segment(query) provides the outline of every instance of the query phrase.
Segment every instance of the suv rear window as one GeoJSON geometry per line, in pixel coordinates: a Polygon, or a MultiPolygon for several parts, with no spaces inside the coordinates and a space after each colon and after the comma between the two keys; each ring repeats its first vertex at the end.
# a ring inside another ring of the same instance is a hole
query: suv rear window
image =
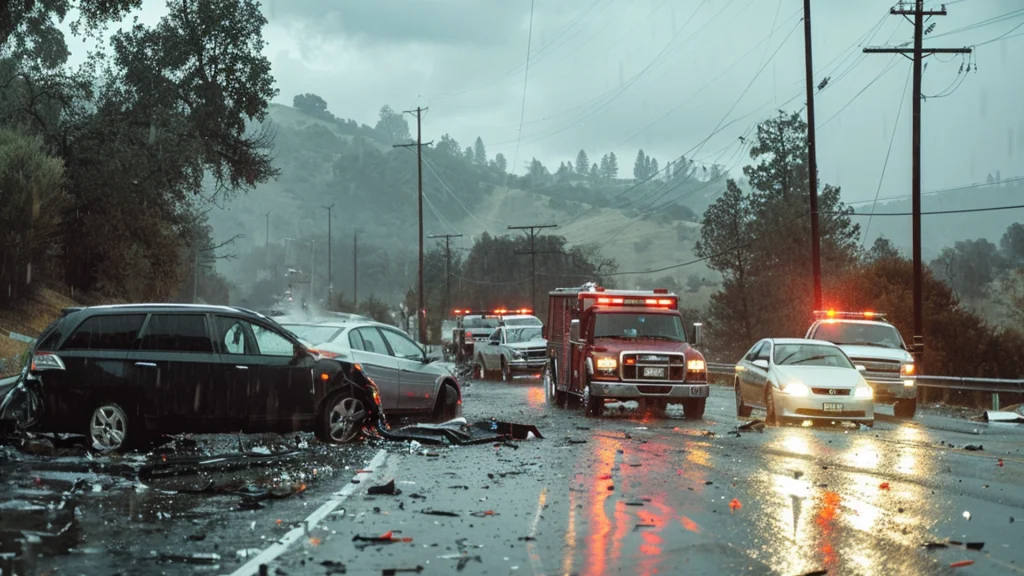
{"type": "Polygon", "coordinates": [[[145,314],[131,314],[127,315],[105,315],[93,316],[82,322],[63,344],[62,350],[129,350],[133,348],[145,318],[145,314]]]}
{"type": "Polygon", "coordinates": [[[141,350],[184,352],[213,352],[213,346],[208,333],[205,315],[187,314],[152,314],[141,343],[141,350]]]}

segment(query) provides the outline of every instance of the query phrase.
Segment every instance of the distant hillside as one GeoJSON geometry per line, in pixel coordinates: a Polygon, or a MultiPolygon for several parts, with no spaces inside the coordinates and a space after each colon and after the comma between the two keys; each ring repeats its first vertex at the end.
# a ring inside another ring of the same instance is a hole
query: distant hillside
{"type": "MultiPolygon", "coordinates": [[[[942,248],[962,240],[984,238],[998,245],[999,239],[1010,224],[1024,220],[1024,209],[926,215],[922,216],[922,257],[927,261],[937,257],[942,248]]],[[[981,185],[923,193],[922,198],[922,212],[953,211],[1024,204],[1024,179],[1009,182],[981,185]]],[[[869,247],[876,237],[883,236],[889,239],[906,254],[910,254],[912,225],[910,216],[879,216],[872,217],[866,244],[869,247]]],[[[875,209],[875,214],[911,212],[912,206],[908,190],[906,199],[881,201],[875,209]]],[[[870,203],[856,206],[857,213],[871,213],[870,203]]],[[[868,217],[858,217],[856,221],[864,227],[868,221],[868,217]]]]}
{"type": "MultiPolygon", "coordinates": [[[[281,171],[281,177],[210,212],[216,239],[245,235],[232,249],[239,256],[265,243],[268,212],[271,244],[293,238],[285,257],[289,265],[308,269],[309,251],[302,243],[312,238],[316,244],[315,283],[326,282],[327,205],[334,204],[332,271],[336,291],[351,292],[353,271],[353,236],[358,231],[360,296],[374,294],[396,303],[415,282],[416,213],[416,156],[406,149],[393,149],[375,129],[349,121],[315,117],[295,108],[272,104],[268,121],[275,130],[275,164],[281,171]]],[[[599,244],[603,255],[617,259],[621,271],[656,269],[693,259],[693,245],[700,233],[694,212],[686,208],[660,209],[648,214],[609,206],[609,199],[628,192],[617,204],[626,207],[636,198],[639,207],[650,192],[678,188],[679,195],[694,187],[702,192],[699,202],[708,202],[704,193],[714,187],[696,177],[677,186],[658,181],[633,190],[623,183],[594,186],[570,184],[551,175],[515,177],[499,172],[493,160],[484,165],[443,148],[424,151],[424,233],[464,233],[455,246],[468,248],[479,233],[509,234],[508,225],[551,223],[561,226],[550,232],[565,236],[571,244],[599,244]]],[[[713,278],[701,263],[652,275],[617,276],[619,286],[650,286],[656,279],[678,290],[690,283],[692,306],[704,305],[710,292],[698,285],[713,278]]],[[[217,262],[217,269],[243,290],[254,278],[245,258],[217,262]]]]}

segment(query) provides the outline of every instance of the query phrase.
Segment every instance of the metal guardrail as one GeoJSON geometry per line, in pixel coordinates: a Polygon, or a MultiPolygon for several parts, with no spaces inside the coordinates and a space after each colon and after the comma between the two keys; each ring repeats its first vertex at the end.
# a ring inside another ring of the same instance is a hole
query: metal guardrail
{"type": "MultiPolygon", "coordinates": [[[[1013,393],[1024,394],[1024,379],[1001,379],[927,375],[915,377],[918,388],[926,388],[947,389],[971,392],[1000,393],[1013,393]]],[[[732,375],[735,370],[735,364],[712,363],[708,362],[707,366],[709,373],[720,375],[732,375]]]]}

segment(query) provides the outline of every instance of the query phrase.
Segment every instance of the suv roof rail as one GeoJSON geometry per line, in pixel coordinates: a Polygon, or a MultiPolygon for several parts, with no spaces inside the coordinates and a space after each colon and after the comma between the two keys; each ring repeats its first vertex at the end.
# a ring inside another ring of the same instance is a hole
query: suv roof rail
{"type": "Polygon", "coordinates": [[[80,311],[84,309],[84,307],[78,306],[72,307],[66,307],[61,310],[61,317],[66,316],[74,312],[80,311]]]}

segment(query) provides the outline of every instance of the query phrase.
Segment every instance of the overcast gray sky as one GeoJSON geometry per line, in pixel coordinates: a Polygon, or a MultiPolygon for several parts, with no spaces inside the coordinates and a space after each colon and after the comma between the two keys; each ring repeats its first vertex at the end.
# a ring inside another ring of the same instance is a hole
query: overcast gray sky
{"type": "MultiPolygon", "coordinates": [[[[491,156],[501,151],[521,174],[524,162],[535,156],[553,170],[584,147],[593,162],[611,150],[619,156],[620,175],[629,176],[639,146],[663,162],[681,155],[738,169],[747,158],[738,139],[777,109],[796,110],[804,105],[802,0],[535,0],[529,76],[523,101],[531,0],[266,0],[267,50],[284,105],[297,93],[312,92],[322,96],[336,115],[372,125],[382,103],[400,109],[429,105],[423,133],[428,141],[448,132],[465,146],[481,135],[491,156]],[[519,139],[520,113],[525,118],[519,139]]],[[[978,46],[970,60],[955,56],[929,57],[923,81],[923,94],[934,96],[923,105],[923,185],[926,190],[981,181],[998,170],[1004,178],[1024,174],[1024,4],[1018,0],[951,0],[948,16],[937,18],[925,46],[978,46]],[[973,70],[966,76],[957,72],[969,62],[973,70]],[[1006,39],[980,45],[1007,32],[1006,39]],[[974,28],[970,25],[1008,15],[974,28]]],[[[871,200],[876,191],[898,115],[899,121],[880,196],[910,194],[911,98],[901,98],[912,65],[906,58],[862,54],[858,45],[900,44],[912,39],[912,24],[888,13],[892,0],[812,1],[815,83],[831,75],[831,82],[817,97],[819,167],[824,182],[842,185],[846,201],[871,200]]],[[[140,17],[154,22],[164,10],[164,0],[147,0],[140,17]]]]}

